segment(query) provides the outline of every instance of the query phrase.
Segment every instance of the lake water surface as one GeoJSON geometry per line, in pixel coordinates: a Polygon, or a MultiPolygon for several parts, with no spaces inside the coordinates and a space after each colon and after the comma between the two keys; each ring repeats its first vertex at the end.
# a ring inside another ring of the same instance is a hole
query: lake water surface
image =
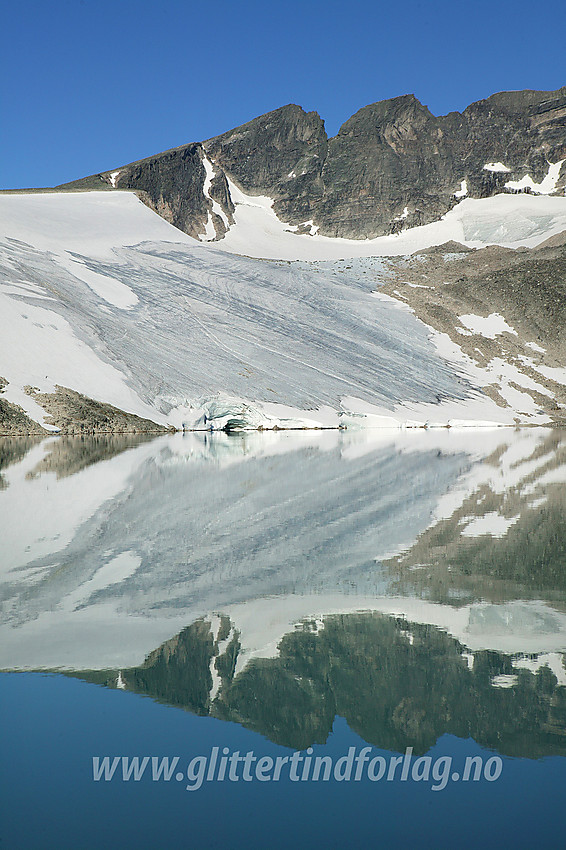
{"type": "Polygon", "coordinates": [[[133,437],[0,439],[0,671],[2,734],[1,847],[11,848],[182,848],[393,847],[561,847],[566,776],[566,431],[493,429],[475,431],[350,431],[175,435],[152,439],[133,437]]]}

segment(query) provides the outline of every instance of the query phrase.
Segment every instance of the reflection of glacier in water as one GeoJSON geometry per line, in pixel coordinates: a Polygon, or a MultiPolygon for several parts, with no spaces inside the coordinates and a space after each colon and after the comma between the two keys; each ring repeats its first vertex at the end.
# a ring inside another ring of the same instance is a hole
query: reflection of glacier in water
{"type": "Polygon", "coordinates": [[[216,611],[228,615],[242,635],[241,659],[275,656],[281,638],[302,619],[363,610],[403,615],[415,622],[434,624],[474,650],[533,653],[561,652],[566,645],[565,576],[552,562],[551,579],[543,568],[513,573],[512,563],[519,545],[524,558],[552,560],[564,530],[564,439],[559,433],[541,429],[523,431],[326,433],[167,436],[150,442],[58,439],[41,442],[5,465],[1,501],[2,565],[0,665],[5,668],[123,668],[142,663],[147,654],[195,620],[216,611]],[[535,524],[538,530],[527,547],[523,537],[535,524]],[[482,518],[481,534],[475,537],[469,531],[482,518]],[[508,521],[505,534],[493,517],[508,521]],[[466,552],[476,566],[466,572],[466,552]]]}

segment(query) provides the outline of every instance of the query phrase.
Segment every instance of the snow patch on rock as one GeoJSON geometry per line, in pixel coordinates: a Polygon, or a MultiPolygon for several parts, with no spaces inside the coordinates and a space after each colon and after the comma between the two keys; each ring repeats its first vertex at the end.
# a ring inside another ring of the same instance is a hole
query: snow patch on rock
{"type": "Polygon", "coordinates": [[[485,170],[496,173],[503,173],[510,172],[510,169],[501,162],[489,162],[484,165],[483,168],[485,170]]]}
{"type": "Polygon", "coordinates": [[[496,313],[492,313],[486,317],[481,317],[474,314],[466,314],[458,317],[459,321],[474,334],[477,334],[487,338],[492,339],[505,332],[518,336],[517,332],[510,326],[500,314],[496,313]]]}
{"type": "Polygon", "coordinates": [[[468,189],[467,180],[462,180],[460,185],[460,189],[454,192],[454,197],[459,199],[465,197],[468,193],[468,189]]]}
{"type": "Polygon", "coordinates": [[[520,192],[527,189],[536,194],[549,195],[553,193],[556,189],[562,166],[566,160],[562,159],[556,163],[549,163],[549,169],[547,174],[540,183],[535,183],[532,177],[528,174],[524,175],[519,181],[508,181],[505,185],[506,188],[514,191],[520,192]]]}
{"type": "Polygon", "coordinates": [[[217,235],[213,220],[213,214],[219,216],[223,222],[227,231],[229,228],[229,222],[225,213],[218,202],[210,196],[210,190],[215,174],[214,165],[206,155],[203,158],[203,164],[206,174],[203,186],[203,193],[206,199],[210,201],[212,206],[212,213],[209,211],[204,233],[199,235],[199,240],[207,242],[216,240],[217,235]]]}

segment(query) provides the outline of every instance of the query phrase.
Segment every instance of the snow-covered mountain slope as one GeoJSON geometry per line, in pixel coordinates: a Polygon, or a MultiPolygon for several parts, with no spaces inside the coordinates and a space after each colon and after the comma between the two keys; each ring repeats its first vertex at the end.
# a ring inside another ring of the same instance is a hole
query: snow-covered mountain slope
{"type": "MultiPolygon", "coordinates": [[[[147,420],[132,420],[131,428],[141,430],[155,424],[180,428],[384,426],[473,423],[549,422],[554,390],[539,394],[540,404],[508,393],[503,403],[496,393],[484,393],[482,387],[510,379],[479,368],[460,349],[419,321],[398,298],[375,297],[374,291],[390,277],[385,260],[371,260],[372,275],[355,266],[258,260],[227,253],[229,235],[239,233],[250,254],[279,256],[274,249],[263,252],[264,243],[303,246],[319,257],[355,256],[363,245],[370,253],[397,254],[464,235],[471,244],[535,242],[566,228],[566,199],[517,195],[462,203],[440,223],[369,243],[326,239],[265,230],[257,221],[241,220],[222,243],[199,244],[151,212],[132,194],[124,192],[1,194],[0,375],[6,385],[0,402],[3,412],[17,404],[37,423],[66,430],[112,427],[112,411],[100,409],[95,424],[88,398],[147,420]]],[[[265,219],[280,226],[267,208],[255,207],[265,219]]]]}
{"type": "Polygon", "coordinates": [[[516,195],[502,194],[482,199],[465,198],[439,220],[423,226],[404,229],[395,234],[365,240],[334,238],[318,235],[316,226],[312,225],[309,233],[294,233],[299,228],[282,222],[273,209],[273,198],[247,195],[229,180],[230,193],[235,206],[234,223],[217,245],[221,250],[255,257],[288,260],[334,260],[343,258],[404,255],[449,241],[455,241],[474,248],[495,244],[511,248],[534,247],[545,239],[566,230],[566,198],[522,194],[516,195]]]}

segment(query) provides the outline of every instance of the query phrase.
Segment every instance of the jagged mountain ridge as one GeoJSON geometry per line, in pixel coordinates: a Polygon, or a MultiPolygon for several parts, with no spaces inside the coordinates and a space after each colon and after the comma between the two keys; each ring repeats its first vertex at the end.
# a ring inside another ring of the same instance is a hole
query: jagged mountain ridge
{"type": "Polygon", "coordinates": [[[551,92],[525,91],[499,93],[470,105],[463,111],[437,117],[413,95],[404,95],[363,107],[344,123],[335,137],[328,139],[321,116],[291,103],[207,141],[187,144],[117,169],[75,181],[58,188],[113,188],[138,190],[141,198],[165,219],[193,237],[221,238],[233,222],[234,207],[228,181],[250,194],[273,197],[276,215],[303,233],[315,228],[320,235],[362,239],[384,235],[437,220],[463,197],[483,198],[507,191],[530,191],[547,176],[550,163],[558,165],[551,191],[563,193],[566,186],[566,169],[557,164],[566,159],[566,86],[551,92]],[[515,189],[506,186],[507,182],[519,184],[515,189]]]}

